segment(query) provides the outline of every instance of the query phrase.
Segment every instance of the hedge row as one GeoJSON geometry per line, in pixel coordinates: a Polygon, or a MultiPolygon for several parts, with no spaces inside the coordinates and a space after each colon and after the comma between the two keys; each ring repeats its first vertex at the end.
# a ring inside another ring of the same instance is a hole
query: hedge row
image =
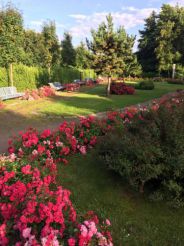
{"type": "MultiPolygon", "coordinates": [[[[48,83],[48,74],[47,70],[42,68],[36,67],[28,67],[24,65],[20,64],[18,65],[14,65],[13,67],[13,71],[14,85],[17,89],[19,91],[23,91],[27,89],[34,89],[48,83]]],[[[9,73],[7,69],[5,68],[0,68],[0,87],[4,87],[11,86],[10,82],[9,81],[9,73]]]]}
{"type": "MultiPolygon", "coordinates": [[[[48,84],[49,81],[49,77],[47,69],[42,68],[38,67],[29,67],[21,64],[17,64],[13,66],[13,71],[14,85],[17,89],[19,91],[24,91],[27,89],[34,89],[48,84]]],[[[52,69],[51,74],[51,80],[54,81],[58,81],[63,83],[67,83],[71,82],[75,79],[83,79],[88,77],[93,78],[95,78],[95,74],[93,70],[88,69],[84,70],[78,70],[80,69],[69,67],[71,68],[63,67],[56,67],[52,69]]],[[[5,68],[1,68],[0,66],[0,87],[4,87],[11,86],[9,80],[9,71],[5,68]]]]}
{"type": "Polygon", "coordinates": [[[58,81],[64,83],[69,83],[74,82],[72,81],[76,79],[80,79],[82,80],[86,78],[95,78],[96,74],[95,74],[94,70],[88,69],[84,70],[76,69],[78,68],[68,67],[64,67],[56,66],[52,71],[52,76],[51,74],[52,80],[53,81],[58,81]]]}

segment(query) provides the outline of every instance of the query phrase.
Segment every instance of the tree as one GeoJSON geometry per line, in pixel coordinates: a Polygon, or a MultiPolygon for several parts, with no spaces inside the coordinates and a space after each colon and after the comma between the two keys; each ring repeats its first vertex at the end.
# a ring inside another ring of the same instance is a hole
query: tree
{"type": "Polygon", "coordinates": [[[23,53],[23,22],[22,16],[20,12],[17,9],[10,5],[7,5],[5,8],[0,10],[0,65],[9,68],[9,76],[11,85],[13,86],[13,63],[21,61],[21,57],[23,53]]]}
{"type": "Polygon", "coordinates": [[[90,58],[89,60],[90,55],[89,51],[83,42],[81,42],[79,46],[75,49],[76,55],[76,67],[82,69],[86,69],[90,68],[90,58]]]}
{"type": "Polygon", "coordinates": [[[184,40],[183,36],[184,22],[184,8],[179,9],[179,6],[173,7],[169,5],[165,4],[164,6],[163,4],[161,11],[159,15],[159,19],[157,25],[158,32],[158,36],[157,40],[158,44],[157,48],[155,49],[157,58],[158,60],[158,64],[159,72],[166,72],[167,70],[168,76],[170,76],[170,72],[172,68],[173,63],[178,63],[182,62],[183,58],[182,59],[183,53],[181,53],[184,49],[183,47],[184,43],[181,45],[182,41],[184,40]]]}
{"type": "Polygon", "coordinates": [[[64,34],[64,38],[61,43],[61,54],[62,64],[65,66],[75,66],[76,62],[76,53],[72,43],[72,37],[69,33],[65,32],[64,34]]]}
{"type": "Polygon", "coordinates": [[[149,17],[145,20],[145,26],[143,31],[139,31],[140,35],[140,36],[137,55],[138,55],[138,60],[140,63],[144,71],[144,72],[148,72],[155,73],[157,69],[158,61],[156,55],[155,50],[157,46],[157,20],[158,16],[157,16],[155,11],[153,11],[149,17]]]}
{"type": "Polygon", "coordinates": [[[117,30],[118,34],[120,43],[121,41],[122,51],[122,58],[124,62],[124,68],[123,73],[117,75],[124,76],[137,76],[141,75],[142,71],[142,69],[140,65],[137,60],[137,56],[133,53],[133,48],[135,41],[136,37],[131,35],[130,36],[128,35],[123,27],[121,27],[117,30]]]}
{"type": "Polygon", "coordinates": [[[49,75],[50,75],[51,66],[55,65],[60,63],[60,48],[57,34],[56,33],[56,29],[55,22],[51,21],[47,21],[49,22],[45,22],[42,28],[42,33],[44,41],[45,49],[44,55],[45,65],[48,69],[49,75]]]}
{"type": "Polygon", "coordinates": [[[129,48],[128,43],[129,39],[123,27],[121,27],[117,30],[114,30],[112,15],[108,15],[106,18],[108,23],[103,22],[98,28],[97,31],[93,30],[91,31],[92,37],[92,41],[87,40],[88,47],[91,52],[92,62],[92,66],[95,70],[97,74],[101,74],[107,76],[108,78],[107,94],[109,97],[110,91],[111,79],[112,75],[123,74],[126,68],[125,62],[127,58],[128,61],[128,53],[126,53],[126,49],[129,48]]]}

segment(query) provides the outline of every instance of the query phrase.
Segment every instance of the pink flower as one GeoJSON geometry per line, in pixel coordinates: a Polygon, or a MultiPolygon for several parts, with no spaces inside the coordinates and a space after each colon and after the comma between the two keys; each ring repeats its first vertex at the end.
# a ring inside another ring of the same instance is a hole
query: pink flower
{"type": "Polygon", "coordinates": [[[27,166],[23,166],[21,170],[23,174],[32,174],[31,169],[31,165],[25,165],[27,166]]]}
{"type": "Polygon", "coordinates": [[[31,235],[31,228],[27,228],[22,231],[22,235],[25,239],[30,237],[31,235]]]}
{"type": "Polygon", "coordinates": [[[110,220],[109,219],[105,219],[107,220],[105,221],[108,226],[112,225],[111,224],[110,220]]]}
{"type": "Polygon", "coordinates": [[[85,146],[81,146],[79,150],[80,150],[81,154],[85,155],[86,153],[86,147],[85,146]]]}
{"type": "Polygon", "coordinates": [[[75,246],[76,244],[76,240],[74,238],[70,238],[69,240],[68,238],[68,246],[75,246]]]}

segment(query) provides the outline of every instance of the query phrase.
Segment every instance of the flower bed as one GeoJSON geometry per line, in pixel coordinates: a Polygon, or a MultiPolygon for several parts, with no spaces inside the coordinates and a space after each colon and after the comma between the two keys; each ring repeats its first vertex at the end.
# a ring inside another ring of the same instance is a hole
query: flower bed
{"type": "Polygon", "coordinates": [[[53,89],[49,86],[44,86],[38,89],[32,90],[28,90],[26,91],[24,96],[20,98],[23,100],[37,100],[41,98],[53,96],[55,95],[55,90],[53,89]]]}
{"type": "Polygon", "coordinates": [[[66,89],[65,90],[69,92],[78,91],[79,91],[80,88],[80,84],[78,83],[67,83],[69,84],[65,84],[66,89]]]}
{"type": "Polygon", "coordinates": [[[161,104],[168,108],[180,104],[183,100],[184,93],[182,91],[177,93],[163,97],[152,102],[149,106],[139,107],[130,107],[121,112],[109,112],[104,120],[98,120],[93,117],[81,118],[79,125],[74,122],[61,124],[58,130],[52,132],[48,129],[39,134],[36,130],[31,129],[15,138],[9,141],[9,151],[10,155],[7,157],[3,156],[0,160],[0,191],[1,195],[0,210],[0,245],[14,245],[18,246],[25,245],[57,245],[82,246],[89,245],[112,246],[112,239],[109,230],[110,220],[100,221],[93,211],[88,213],[83,217],[78,217],[70,199],[70,191],[56,184],[57,167],[57,163],[67,163],[67,157],[78,153],[85,154],[91,148],[97,144],[99,136],[103,136],[117,125],[122,125],[129,124],[135,116],[144,121],[143,112],[147,111],[157,111],[161,104]]]}
{"type": "Polygon", "coordinates": [[[112,83],[111,85],[110,92],[111,94],[120,95],[125,95],[123,94],[131,95],[135,93],[135,89],[133,87],[129,86],[128,86],[124,83],[122,82],[118,82],[120,83],[112,83]]]}

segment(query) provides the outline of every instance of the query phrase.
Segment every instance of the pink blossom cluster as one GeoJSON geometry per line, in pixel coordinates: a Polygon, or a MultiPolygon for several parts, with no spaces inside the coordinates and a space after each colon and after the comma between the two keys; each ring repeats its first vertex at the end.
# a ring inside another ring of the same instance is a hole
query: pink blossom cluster
{"type": "Polygon", "coordinates": [[[80,88],[80,84],[78,83],[67,83],[69,84],[65,84],[65,88],[67,88],[65,90],[69,92],[78,91],[80,88]]]}
{"type": "Polygon", "coordinates": [[[124,82],[120,82],[118,83],[112,83],[111,86],[110,90],[111,94],[121,95],[128,94],[126,95],[131,95],[135,93],[135,89],[133,87],[129,86],[127,86],[124,82]]]}
{"type": "Polygon", "coordinates": [[[57,185],[51,175],[45,175],[42,168],[32,167],[32,165],[24,163],[20,159],[12,163],[6,162],[0,169],[0,193],[1,197],[0,204],[0,245],[4,246],[11,245],[20,246],[24,245],[37,246],[41,245],[46,246],[55,245],[84,246],[94,242],[98,245],[111,246],[112,242],[111,234],[108,230],[109,225],[106,221],[106,227],[104,224],[100,225],[98,217],[93,212],[84,222],[80,223],[75,210],[70,199],[70,191],[62,187],[57,185]],[[87,234],[85,236],[83,229],[86,225],[87,234]],[[100,244],[103,240],[104,244],[100,244]]]}
{"type": "Polygon", "coordinates": [[[54,96],[55,94],[55,90],[53,89],[49,86],[45,86],[41,87],[39,89],[31,90],[27,90],[24,95],[24,96],[20,98],[23,100],[35,100],[46,97],[54,96]]]}

